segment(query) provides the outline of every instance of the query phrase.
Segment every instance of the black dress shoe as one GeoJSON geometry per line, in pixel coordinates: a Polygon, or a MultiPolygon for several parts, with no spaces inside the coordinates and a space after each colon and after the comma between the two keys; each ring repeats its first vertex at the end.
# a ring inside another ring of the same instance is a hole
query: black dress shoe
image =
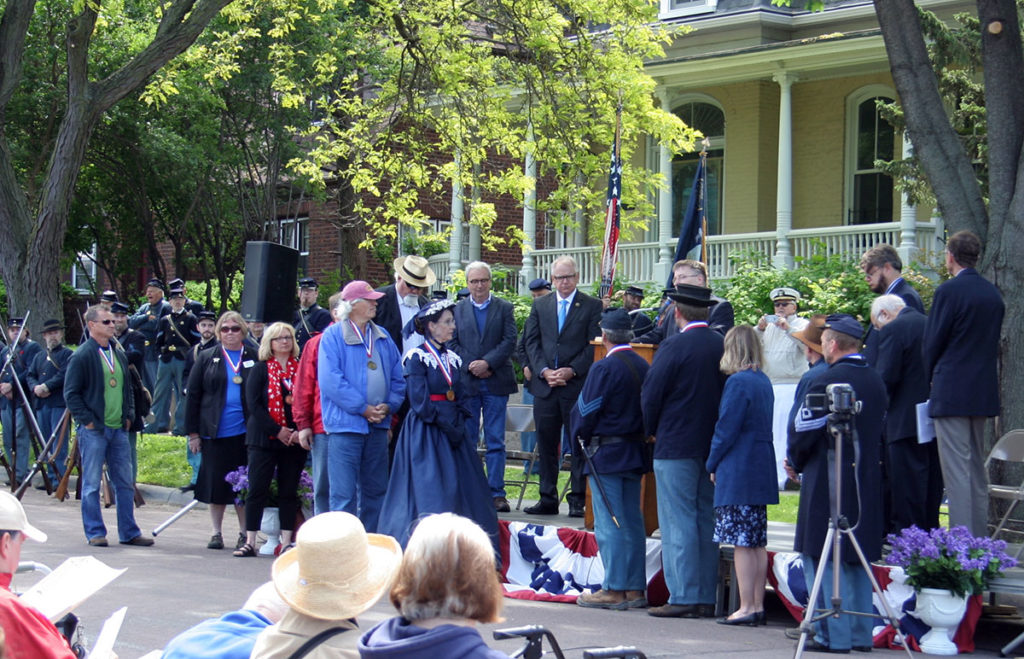
{"type": "Polygon", "coordinates": [[[647,613],[652,616],[666,618],[695,618],[699,617],[698,610],[698,606],[690,604],[688,605],[666,604],[661,606],[648,608],[647,613]]]}
{"type": "Polygon", "coordinates": [[[711,604],[697,604],[696,609],[697,617],[706,618],[712,618],[716,617],[715,610],[715,605],[711,604]]]}
{"type": "Polygon", "coordinates": [[[817,641],[814,637],[809,637],[804,646],[806,650],[817,652],[840,654],[850,654],[850,649],[834,649],[817,641]]]}
{"type": "Polygon", "coordinates": [[[757,626],[759,623],[758,613],[757,612],[748,615],[735,618],[723,617],[716,620],[718,624],[734,626],[757,626]]]}
{"type": "Polygon", "coordinates": [[[194,491],[196,486],[194,483],[190,483],[189,485],[183,486],[179,488],[180,492],[185,493],[185,492],[194,491]]]}
{"type": "Polygon", "coordinates": [[[585,516],[584,511],[584,506],[580,505],[570,505],[569,510],[568,516],[575,518],[582,518],[585,516]]]}
{"type": "Polygon", "coordinates": [[[556,515],[559,513],[557,506],[547,506],[539,503],[532,506],[527,507],[523,509],[525,513],[533,515],[556,515]]]}

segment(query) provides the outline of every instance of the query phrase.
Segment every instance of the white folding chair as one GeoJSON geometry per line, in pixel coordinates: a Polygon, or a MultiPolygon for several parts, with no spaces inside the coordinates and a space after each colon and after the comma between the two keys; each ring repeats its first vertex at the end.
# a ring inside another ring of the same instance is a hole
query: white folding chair
{"type": "MultiPolygon", "coordinates": [[[[985,469],[988,474],[990,464],[994,460],[1024,465],[1024,429],[1014,429],[1003,435],[992,448],[986,460],[985,469]]],[[[1000,521],[996,526],[991,536],[994,540],[1002,532],[1017,504],[1024,499],[1024,481],[1016,485],[1010,484],[998,484],[990,483],[988,488],[989,498],[1006,499],[1010,502],[1000,521]]],[[[1024,543],[1018,549],[1015,557],[1019,557],[1024,547],[1024,543]]]]}

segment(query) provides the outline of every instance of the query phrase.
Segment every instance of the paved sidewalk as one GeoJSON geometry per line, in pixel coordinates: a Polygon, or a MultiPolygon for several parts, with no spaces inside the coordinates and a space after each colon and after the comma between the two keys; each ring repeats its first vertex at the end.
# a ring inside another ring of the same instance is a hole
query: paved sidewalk
{"type": "MultiPolygon", "coordinates": [[[[161,647],[177,633],[203,620],[240,607],[253,588],[270,578],[270,558],[236,559],[229,550],[213,551],[205,548],[211,532],[208,513],[199,506],[159,535],[151,548],[127,547],[89,548],[83,535],[78,502],[71,499],[61,503],[31,489],[23,500],[31,521],[51,536],[47,544],[25,543],[22,560],[41,562],[53,568],[69,556],[91,555],[113,567],[127,568],[127,572],[76,610],[92,643],[104,619],[120,606],[128,606],[127,618],[115,649],[122,659],[130,659],[161,647]]],[[[480,628],[490,646],[510,654],[519,647],[516,641],[492,641],[492,630],[542,623],[554,633],[567,658],[580,658],[585,648],[634,645],[650,657],[749,657],[781,659],[793,656],[795,644],[784,637],[783,630],[795,624],[773,595],[768,595],[768,627],[736,628],[719,625],[712,620],[660,620],[638,610],[623,612],[583,609],[574,605],[505,600],[504,622],[480,628]]],[[[191,494],[147,485],[142,489],[148,505],[136,510],[136,519],[146,535],[191,499],[191,494]]],[[[979,657],[998,656],[998,649],[1024,629],[1019,617],[1014,621],[982,620],[976,638],[979,657]]],[[[359,620],[363,630],[395,613],[385,598],[359,620]]],[[[545,523],[583,522],[563,515],[538,519],[520,513],[501,516],[508,519],[528,519],[545,523]]],[[[109,538],[116,538],[116,522],[113,507],[104,512],[109,538]]],[[[39,577],[31,573],[15,577],[15,589],[24,590],[39,577]]],[[[238,520],[229,515],[224,524],[225,539],[235,537],[238,520]]],[[[898,657],[906,654],[877,651],[882,657],[898,657]]]]}

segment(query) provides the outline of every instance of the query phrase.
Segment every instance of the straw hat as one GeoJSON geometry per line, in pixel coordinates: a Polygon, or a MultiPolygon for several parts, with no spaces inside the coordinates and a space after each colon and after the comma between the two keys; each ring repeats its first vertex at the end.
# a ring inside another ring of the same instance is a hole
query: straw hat
{"type": "Polygon", "coordinates": [[[810,323],[801,331],[792,333],[791,336],[818,353],[823,355],[823,349],[821,343],[821,338],[825,325],[826,315],[822,314],[811,316],[810,323]]]}
{"type": "Polygon", "coordinates": [[[406,282],[412,285],[424,288],[432,285],[436,280],[436,276],[429,266],[429,262],[424,257],[413,255],[396,258],[393,263],[395,273],[399,276],[406,282]]]}
{"type": "Polygon", "coordinates": [[[390,536],[366,533],[359,519],[348,513],[336,511],[319,514],[306,522],[297,531],[295,548],[279,556],[272,565],[272,579],[279,594],[294,610],[317,619],[338,620],[355,617],[373,606],[390,586],[400,565],[402,552],[398,542],[390,536]]]}

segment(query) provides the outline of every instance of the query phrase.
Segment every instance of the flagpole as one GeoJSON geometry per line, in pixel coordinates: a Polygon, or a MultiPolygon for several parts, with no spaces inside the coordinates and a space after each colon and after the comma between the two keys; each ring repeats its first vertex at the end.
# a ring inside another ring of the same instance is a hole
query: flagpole
{"type": "Polygon", "coordinates": [[[698,202],[698,211],[702,220],[701,243],[701,262],[708,266],[707,243],[707,218],[704,207],[706,198],[706,184],[707,182],[706,169],[707,150],[710,144],[709,140],[705,137],[702,141],[702,149],[700,153],[700,163],[705,174],[700,183],[698,202]]]}
{"type": "Polygon", "coordinates": [[[605,237],[601,265],[600,297],[610,296],[612,290],[617,258],[617,244],[619,236],[619,224],[620,218],[619,199],[621,192],[621,162],[620,155],[622,96],[620,91],[616,112],[616,123],[609,177],[609,186],[606,204],[605,231],[605,237]]]}

